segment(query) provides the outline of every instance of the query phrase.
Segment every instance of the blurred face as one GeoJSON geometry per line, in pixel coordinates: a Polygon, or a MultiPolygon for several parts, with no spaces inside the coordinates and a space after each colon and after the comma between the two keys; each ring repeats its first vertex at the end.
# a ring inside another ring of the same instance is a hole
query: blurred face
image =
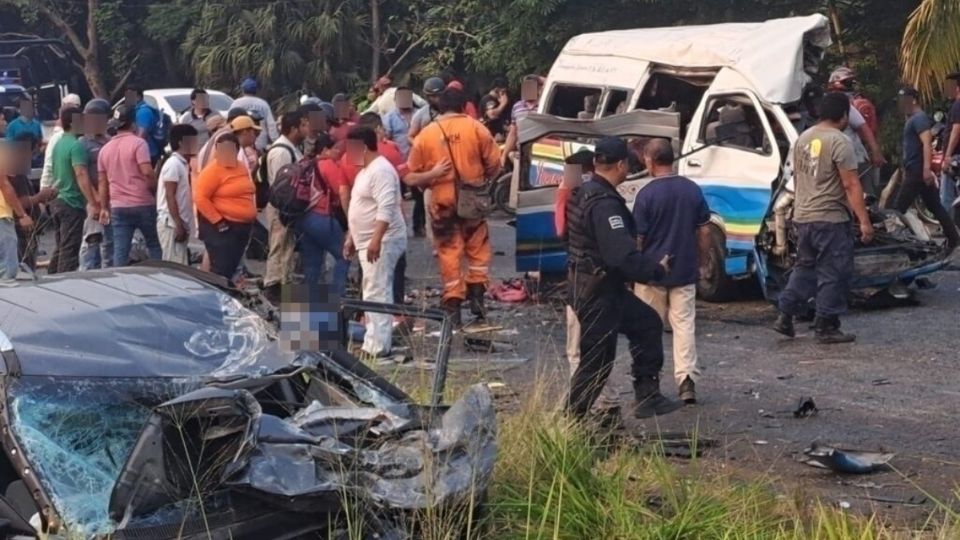
{"type": "Polygon", "coordinates": [[[309,136],[314,138],[327,130],[326,120],[326,116],[323,111],[309,111],[309,117],[301,122],[301,131],[305,137],[309,136]],[[304,132],[304,122],[306,125],[306,129],[304,132]]]}
{"type": "Polygon", "coordinates": [[[522,82],[521,93],[522,99],[529,102],[536,101],[540,98],[540,89],[539,82],[535,79],[527,79],[522,82]]]}
{"type": "Polygon", "coordinates": [[[86,115],[79,113],[74,113],[72,116],[72,123],[71,132],[76,135],[79,136],[86,134],[85,127],[86,129],[86,115]]]}
{"type": "Polygon", "coordinates": [[[198,94],[192,102],[195,110],[209,110],[209,96],[206,94],[198,94]]]}
{"type": "Polygon", "coordinates": [[[404,110],[411,110],[414,105],[413,98],[413,94],[411,90],[407,89],[398,89],[395,94],[396,105],[399,109],[404,110]]]}
{"type": "Polygon", "coordinates": [[[6,118],[3,114],[0,114],[0,132],[5,132],[8,125],[6,118]]]}
{"type": "Polygon", "coordinates": [[[84,115],[83,124],[83,132],[89,135],[103,135],[106,133],[108,117],[105,113],[89,113],[84,115]]]}
{"type": "Polygon", "coordinates": [[[915,101],[912,97],[908,96],[898,96],[898,109],[902,114],[906,115],[910,115],[913,111],[915,101]]]}
{"type": "Polygon", "coordinates": [[[32,101],[28,100],[24,100],[20,102],[19,111],[22,116],[27,119],[32,119],[34,116],[34,107],[32,101]]]}
{"type": "Polygon", "coordinates": [[[132,90],[127,90],[124,95],[124,99],[126,104],[130,105],[138,103],[140,100],[139,96],[137,92],[132,90]]]}
{"type": "Polygon", "coordinates": [[[337,120],[342,120],[350,118],[350,104],[346,101],[338,101],[334,103],[334,113],[337,120]]]}
{"type": "Polygon", "coordinates": [[[12,176],[28,174],[30,170],[32,151],[31,146],[28,142],[16,141],[0,141],[0,175],[12,176]]]}
{"type": "Polygon", "coordinates": [[[365,165],[365,159],[368,151],[366,146],[362,141],[352,140],[347,140],[345,146],[345,154],[349,162],[356,166],[361,167],[365,165]]]}
{"type": "Polygon", "coordinates": [[[238,165],[238,156],[239,148],[233,141],[222,141],[216,145],[215,149],[217,162],[224,166],[231,167],[238,165]]]}
{"type": "Polygon", "coordinates": [[[254,145],[256,141],[258,134],[257,130],[251,129],[245,129],[236,133],[242,147],[249,147],[254,145]]]}
{"type": "Polygon", "coordinates": [[[197,136],[192,136],[187,136],[182,139],[180,145],[180,153],[187,158],[197,155],[199,147],[197,136]]]}

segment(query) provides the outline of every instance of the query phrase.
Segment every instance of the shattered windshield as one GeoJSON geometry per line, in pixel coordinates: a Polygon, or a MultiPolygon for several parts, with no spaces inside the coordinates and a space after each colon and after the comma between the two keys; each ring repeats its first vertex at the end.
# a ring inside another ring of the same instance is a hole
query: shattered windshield
{"type": "Polygon", "coordinates": [[[158,404],[196,388],[197,382],[156,379],[84,379],[41,377],[24,377],[15,380],[8,389],[11,423],[25,454],[36,475],[69,529],[86,535],[110,533],[114,525],[108,517],[108,505],[112,489],[152,408],[158,404]]]}

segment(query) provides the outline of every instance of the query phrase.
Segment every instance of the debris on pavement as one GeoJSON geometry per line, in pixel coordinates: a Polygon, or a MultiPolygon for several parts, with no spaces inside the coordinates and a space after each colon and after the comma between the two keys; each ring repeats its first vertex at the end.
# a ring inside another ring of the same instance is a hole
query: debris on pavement
{"type": "Polygon", "coordinates": [[[928,503],[927,497],[920,495],[912,495],[908,497],[900,497],[879,495],[866,494],[856,496],[861,499],[888,504],[894,504],[908,506],[922,506],[928,503]]]}
{"type": "Polygon", "coordinates": [[[816,416],[819,411],[812,397],[805,397],[800,399],[797,407],[793,412],[793,416],[796,418],[806,418],[816,416]]]}
{"type": "Polygon", "coordinates": [[[665,457],[693,458],[702,456],[704,450],[717,447],[718,441],[712,438],[681,432],[643,432],[632,436],[638,446],[661,451],[665,457]]]}
{"type": "Polygon", "coordinates": [[[497,283],[490,286],[487,293],[493,300],[505,303],[519,303],[528,300],[529,296],[525,287],[522,279],[516,279],[506,280],[501,283],[497,283]]]}
{"type": "Polygon", "coordinates": [[[884,469],[893,458],[893,453],[868,452],[855,450],[841,449],[814,443],[803,452],[806,457],[802,462],[813,467],[827,469],[846,474],[865,474],[884,469]]]}

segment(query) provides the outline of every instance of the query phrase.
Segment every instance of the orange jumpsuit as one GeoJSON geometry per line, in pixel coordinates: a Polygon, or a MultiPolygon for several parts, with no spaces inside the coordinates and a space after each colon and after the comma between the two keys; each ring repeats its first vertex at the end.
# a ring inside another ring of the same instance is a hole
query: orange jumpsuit
{"type": "Polygon", "coordinates": [[[497,173],[500,165],[500,150],[487,128],[467,115],[443,115],[425,127],[415,139],[408,160],[409,172],[428,172],[445,158],[453,162],[454,170],[431,186],[431,203],[428,210],[432,220],[431,224],[443,285],[443,300],[466,300],[467,285],[487,285],[489,281],[489,267],[492,257],[487,220],[464,220],[456,215],[456,182],[458,173],[461,182],[475,183],[485,178],[492,179],[497,173]],[[464,258],[466,263],[466,274],[463,270],[464,258]]]}

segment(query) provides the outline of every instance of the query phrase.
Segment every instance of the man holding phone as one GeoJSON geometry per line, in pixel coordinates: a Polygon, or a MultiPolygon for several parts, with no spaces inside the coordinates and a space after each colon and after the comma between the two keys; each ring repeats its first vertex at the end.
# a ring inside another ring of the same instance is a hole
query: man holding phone
{"type": "Polygon", "coordinates": [[[640,252],[636,244],[636,230],[632,216],[617,189],[627,178],[629,153],[626,143],[618,137],[606,137],[595,145],[595,172],[591,180],[575,190],[567,206],[566,237],[568,248],[568,304],[572,306],[580,323],[580,362],[573,376],[567,409],[575,417],[584,418],[601,392],[612,370],[615,359],[618,334],[623,334],[629,339],[636,401],[635,417],[644,418],[668,414],[680,406],[659,393],[659,376],[664,359],[662,339],[663,326],[656,312],[633,295],[625,294],[625,282],[630,281],[644,283],[659,281],[670,273],[672,256],[668,254],[658,260],[640,252]]]}
{"type": "Polygon", "coordinates": [[[695,339],[696,285],[698,280],[700,255],[708,252],[710,244],[710,211],[701,189],[694,181],[673,173],[674,152],[670,140],[653,138],[644,148],[643,157],[646,168],[654,180],[637,193],[633,209],[633,215],[637,230],[638,246],[642,253],[656,259],[666,255],[674,255],[670,270],[663,278],[649,284],[636,284],[635,294],[657,312],[664,324],[669,322],[673,332],[673,352],[674,372],[681,400],[688,404],[696,403],[695,381],[700,377],[695,339]]]}

